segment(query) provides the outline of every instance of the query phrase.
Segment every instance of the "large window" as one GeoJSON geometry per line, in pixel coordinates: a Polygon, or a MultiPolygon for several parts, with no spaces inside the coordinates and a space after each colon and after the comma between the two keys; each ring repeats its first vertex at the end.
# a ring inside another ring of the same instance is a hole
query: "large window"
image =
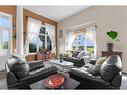
{"type": "Polygon", "coordinates": [[[79,30],[72,30],[69,32],[67,32],[67,50],[75,51],[79,51],[83,50],[92,52],[92,54],[93,52],[96,58],[96,27],[97,26],[93,25],[92,26],[80,28],[79,30]]]}
{"type": "Polygon", "coordinates": [[[0,55],[8,55],[10,53],[11,47],[11,39],[10,41],[11,37],[10,39],[11,35],[11,16],[7,14],[0,12],[0,55]]]}
{"type": "Polygon", "coordinates": [[[93,52],[94,50],[94,42],[91,38],[90,40],[90,37],[81,32],[80,32],[78,33],[77,34],[77,35],[75,39],[73,40],[72,45],[72,50],[85,50],[93,52]]]}
{"type": "Polygon", "coordinates": [[[36,20],[31,18],[29,18],[28,21],[28,44],[29,42],[28,49],[29,53],[35,53],[39,52],[44,49],[52,50],[51,40],[50,39],[47,32],[46,31],[46,27],[43,25],[41,25],[41,21],[36,20]]]}

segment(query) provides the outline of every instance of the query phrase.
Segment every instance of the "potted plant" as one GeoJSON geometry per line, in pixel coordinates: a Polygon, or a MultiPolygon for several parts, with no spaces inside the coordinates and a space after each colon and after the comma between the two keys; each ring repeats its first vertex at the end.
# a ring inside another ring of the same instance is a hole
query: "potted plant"
{"type": "Polygon", "coordinates": [[[106,32],[107,37],[108,35],[109,41],[107,43],[107,50],[111,52],[113,51],[114,42],[117,41],[119,41],[119,39],[117,39],[118,34],[117,31],[113,31],[111,30],[110,32],[106,32]]]}
{"type": "Polygon", "coordinates": [[[64,62],[63,61],[63,54],[62,53],[59,55],[60,59],[60,63],[64,62]]]}

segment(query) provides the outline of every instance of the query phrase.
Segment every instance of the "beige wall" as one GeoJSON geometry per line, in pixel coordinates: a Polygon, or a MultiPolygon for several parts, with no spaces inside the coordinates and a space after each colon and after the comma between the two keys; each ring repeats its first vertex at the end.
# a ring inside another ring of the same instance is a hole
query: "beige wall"
{"type": "MultiPolygon", "coordinates": [[[[123,65],[123,72],[126,72],[127,74],[127,6],[93,6],[95,7],[91,7],[79,13],[64,20],[58,23],[58,36],[57,34],[58,47],[60,47],[60,45],[64,45],[63,46],[62,50],[66,48],[66,32],[67,32],[69,28],[82,24],[91,22],[95,22],[97,26],[96,41],[97,39],[97,58],[101,56],[101,51],[107,50],[107,45],[106,47],[107,39],[107,38],[105,34],[108,31],[112,30],[120,32],[119,33],[118,37],[119,35],[120,42],[116,42],[114,46],[114,51],[122,51],[123,53],[123,61],[122,59],[123,65]],[[61,43],[60,40],[59,35],[59,31],[62,29],[64,32],[64,42],[61,43]]],[[[60,48],[57,49],[59,49],[58,52],[60,52],[60,48]]]]}

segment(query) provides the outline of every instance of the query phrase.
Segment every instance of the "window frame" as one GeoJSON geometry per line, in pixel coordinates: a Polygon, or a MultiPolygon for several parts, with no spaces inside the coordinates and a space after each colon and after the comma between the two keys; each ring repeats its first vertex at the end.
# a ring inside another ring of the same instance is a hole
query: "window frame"
{"type": "MultiPolygon", "coordinates": [[[[31,53],[29,50],[29,44],[30,44],[30,41],[29,41],[29,33],[34,35],[34,34],[37,35],[37,43],[39,39],[38,39],[39,35],[45,36],[45,47],[47,49],[47,37],[48,37],[48,35],[46,31],[46,28],[44,24],[41,24],[41,26],[45,27],[45,34],[41,34],[41,33],[30,32],[29,29],[27,30],[28,31],[28,35],[27,36],[28,36],[28,42],[27,42],[28,44],[27,44],[27,50],[28,50],[28,53],[27,54],[31,54],[31,55],[37,54],[39,52],[39,45],[37,44],[37,49],[36,52],[31,53]]],[[[40,20],[37,20],[37,19],[31,18],[29,17],[28,20],[29,20],[29,18],[37,21],[40,21],[42,23],[40,20]]],[[[28,22],[29,22],[29,21],[28,22]]],[[[29,27],[28,27],[29,28],[29,27]]],[[[40,27],[41,28],[41,27],[40,27]]]]}
{"type": "MultiPolygon", "coordinates": [[[[13,30],[12,25],[12,21],[13,17],[12,14],[10,14],[0,11],[0,16],[1,14],[6,16],[9,17],[10,26],[8,27],[4,26],[6,27],[0,26],[1,27],[0,30],[1,32],[3,28],[4,29],[8,31],[9,33],[9,40],[8,44],[9,48],[8,46],[8,50],[7,54],[3,54],[5,55],[12,54],[12,46],[13,42],[12,39],[13,41],[12,36],[12,32],[13,30]]],[[[1,43],[0,50],[6,50],[2,48],[3,44],[3,40],[2,42],[3,38],[2,40],[2,34],[4,33],[0,32],[0,36],[1,40],[0,43],[1,43]]],[[[0,54],[0,56],[1,56],[1,55],[0,54]]]]}
{"type": "MultiPolygon", "coordinates": [[[[84,50],[87,50],[87,44],[86,44],[89,38],[90,41],[90,38],[86,36],[85,41],[84,39],[84,44],[81,46],[84,46],[84,50]]],[[[73,48],[73,44],[77,38],[77,42],[79,42],[79,39],[78,39],[80,35],[78,34],[72,42],[71,47],[72,50],[74,50],[73,48]]],[[[81,50],[79,48],[79,45],[76,45],[75,50],[81,50]]],[[[94,46],[93,46],[94,48],[96,47],[94,46]]],[[[81,33],[83,32],[78,32],[81,33]]],[[[85,38],[85,33],[84,36],[85,38]]],[[[83,37],[83,36],[82,35],[82,37],[83,37]]]]}

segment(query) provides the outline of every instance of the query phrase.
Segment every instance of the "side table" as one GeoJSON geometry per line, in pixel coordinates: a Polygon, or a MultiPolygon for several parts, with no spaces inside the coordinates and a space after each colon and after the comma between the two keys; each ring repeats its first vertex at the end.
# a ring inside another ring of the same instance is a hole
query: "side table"
{"type": "Polygon", "coordinates": [[[109,57],[111,55],[116,55],[120,56],[120,57],[122,61],[122,52],[112,51],[113,52],[106,51],[102,51],[102,57],[107,56],[105,57],[109,57]]]}

